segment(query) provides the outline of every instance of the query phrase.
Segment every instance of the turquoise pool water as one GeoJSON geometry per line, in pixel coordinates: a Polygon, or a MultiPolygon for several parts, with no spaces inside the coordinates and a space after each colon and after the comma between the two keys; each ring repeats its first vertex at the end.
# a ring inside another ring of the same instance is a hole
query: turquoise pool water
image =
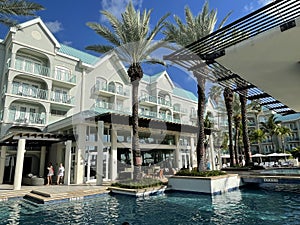
{"type": "Polygon", "coordinates": [[[300,196],[294,193],[284,192],[272,192],[260,190],[243,189],[216,196],[176,192],[169,193],[159,196],[154,196],[143,199],[138,199],[120,195],[106,195],[88,200],[48,205],[40,205],[36,206],[23,200],[10,200],[7,202],[0,202],[0,224],[90,224],[112,224],[121,225],[123,221],[128,221],[132,225],[167,225],[210,224],[222,225],[235,224],[252,225],[269,224],[276,225],[289,224],[299,224],[300,212],[300,196]]]}
{"type": "Polygon", "coordinates": [[[264,174],[273,174],[286,175],[290,175],[294,174],[296,175],[300,175],[300,169],[298,168],[279,168],[277,169],[270,169],[264,170],[259,173],[264,174]]]}

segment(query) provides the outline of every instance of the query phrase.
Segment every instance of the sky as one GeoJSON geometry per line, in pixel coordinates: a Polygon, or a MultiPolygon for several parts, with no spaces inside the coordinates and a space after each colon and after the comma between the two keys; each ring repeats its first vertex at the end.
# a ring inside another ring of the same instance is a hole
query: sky
{"type": "MultiPolygon", "coordinates": [[[[36,13],[38,15],[54,35],[58,42],[92,54],[98,56],[96,53],[85,50],[86,46],[102,43],[104,40],[85,24],[88,22],[95,22],[108,25],[107,22],[100,12],[102,10],[106,10],[111,12],[118,17],[123,13],[129,0],[88,0],[84,1],[80,0],[30,0],[44,6],[45,10],[36,13]]],[[[136,9],[145,10],[143,9],[152,10],[151,19],[150,23],[154,25],[165,13],[171,13],[167,20],[172,21],[174,15],[180,16],[184,22],[184,9],[186,5],[190,8],[194,15],[197,15],[201,10],[205,0],[132,0],[136,9]]],[[[230,11],[232,13],[225,24],[230,23],[273,1],[271,0],[208,0],[210,9],[216,9],[218,13],[218,19],[219,23],[230,11]]],[[[167,71],[176,84],[195,93],[197,87],[191,83],[190,75],[186,78],[179,80],[176,74],[180,68],[173,68],[174,71],[167,71]]],[[[146,68],[145,73],[150,75],[159,72],[154,70],[163,70],[157,66],[157,69],[146,68]]],[[[4,38],[8,30],[1,25],[0,30],[0,38],[4,38]]],[[[29,20],[29,18],[21,18],[24,20],[29,20]]]]}

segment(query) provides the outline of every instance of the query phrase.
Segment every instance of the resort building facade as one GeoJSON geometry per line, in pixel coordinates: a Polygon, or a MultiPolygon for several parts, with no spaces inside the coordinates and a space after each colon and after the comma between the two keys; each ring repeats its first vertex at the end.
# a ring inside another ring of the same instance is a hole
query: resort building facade
{"type": "MultiPolygon", "coordinates": [[[[51,161],[56,169],[61,161],[66,167],[65,184],[73,183],[78,184],[95,181],[97,173],[103,174],[103,179],[114,180],[121,176],[128,177],[132,168],[131,139],[131,108],[132,104],[131,87],[126,69],[116,56],[112,53],[100,58],[59,43],[51,33],[39,17],[21,24],[19,28],[11,28],[5,38],[1,43],[1,57],[0,61],[1,79],[0,89],[1,93],[0,112],[1,119],[0,134],[1,140],[0,183],[6,182],[13,183],[17,188],[21,185],[22,177],[29,173],[42,177],[47,175],[47,163],[51,161]],[[103,168],[96,167],[101,163],[103,168]]],[[[176,87],[166,71],[151,76],[144,75],[139,88],[139,108],[140,126],[139,130],[140,144],[145,172],[155,174],[163,167],[169,167],[171,175],[173,169],[196,167],[197,98],[192,92],[176,87]]]]}

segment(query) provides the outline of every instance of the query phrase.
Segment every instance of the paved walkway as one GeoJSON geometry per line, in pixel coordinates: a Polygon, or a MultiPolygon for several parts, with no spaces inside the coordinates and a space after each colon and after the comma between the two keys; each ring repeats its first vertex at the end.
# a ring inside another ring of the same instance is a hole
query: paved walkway
{"type": "Polygon", "coordinates": [[[22,198],[26,195],[33,193],[41,193],[40,196],[44,201],[61,200],[65,199],[82,198],[87,196],[99,194],[108,192],[107,186],[97,186],[92,184],[76,185],[68,185],[70,186],[65,185],[33,186],[22,186],[20,190],[13,190],[13,185],[1,184],[0,187],[0,201],[4,201],[15,198],[22,198]]]}

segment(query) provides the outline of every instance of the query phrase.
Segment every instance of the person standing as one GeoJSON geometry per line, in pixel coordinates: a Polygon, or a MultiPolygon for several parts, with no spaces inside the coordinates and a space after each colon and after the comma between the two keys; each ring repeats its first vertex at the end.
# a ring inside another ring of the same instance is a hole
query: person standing
{"type": "Polygon", "coordinates": [[[52,177],[54,174],[54,170],[51,162],[49,162],[47,169],[48,169],[47,180],[48,181],[47,185],[51,185],[52,183],[52,177]]]}
{"type": "Polygon", "coordinates": [[[63,183],[64,171],[65,171],[64,167],[62,163],[60,163],[60,165],[58,169],[57,181],[57,185],[62,184],[63,183]]]}

